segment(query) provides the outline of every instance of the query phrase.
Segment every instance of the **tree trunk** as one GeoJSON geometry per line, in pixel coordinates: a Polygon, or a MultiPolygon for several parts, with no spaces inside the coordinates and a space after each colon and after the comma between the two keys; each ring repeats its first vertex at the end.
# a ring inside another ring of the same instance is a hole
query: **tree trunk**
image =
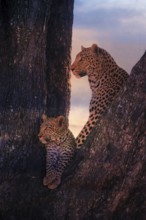
{"type": "Polygon", "coordinates": [[[26,1],[14,0],[10,1],[6,0],[1,0],[0,3],[0,93],[0,219],[4,220],[11,219],[29,219],[50,219],[53,210],[50,204],[52,197],[49,190],[44,187],[42,183],[45,172],[45,150],[42,149],[37,137],[42,113],[46,112],[49,116],[56,116],[61,114],[68,118],[70,100],[69,79],[70,53],[73,16],[73,0],[58,0],[54,1],[50,0],[24,0],[26,1]]]}
{"type": "MultiPolygon", "coordinates": [[[[96,127],[90,135],[80,152],[85,157],[79,164],[73,177],[62,185],[54,194],[56,199],[53,201],[54,213],[54,219],[87,220],[111,220],[131,220],[135,219],[146,220],[146,52],[133,69],[127,83],[117,98],[107,112],[103,116],[96,127]]],[[[77,166],[76,161],[70,168],[69,172],[71,175],[71,168],[77,166]]],[[[79,152],[76,157],[76,160],[78,158],[79,152]]]]}

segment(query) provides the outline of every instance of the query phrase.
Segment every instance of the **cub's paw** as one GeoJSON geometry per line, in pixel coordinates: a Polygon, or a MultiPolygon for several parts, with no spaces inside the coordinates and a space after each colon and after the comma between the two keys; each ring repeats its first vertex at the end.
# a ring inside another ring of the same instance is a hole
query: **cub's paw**
{"type": "Polygon", "coordinates": [[[61,182],[61,178],[55,175],[52,176],[48,175],[44,177],[43,181],[43,185],[48,187],[49,189],[53,189],[57,188],[60,184],[61,182]]]}

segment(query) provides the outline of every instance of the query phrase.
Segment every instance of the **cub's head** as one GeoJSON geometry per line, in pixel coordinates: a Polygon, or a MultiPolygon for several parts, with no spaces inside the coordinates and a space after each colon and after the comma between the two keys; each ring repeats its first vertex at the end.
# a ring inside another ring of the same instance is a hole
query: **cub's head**
{"type": "Polygon", "coordinates": [[[88,74],[88,72],[90,69],[94,69],[97,68],[97,64],[99,66],[100,64],[97,58],[99,53],[100,48],[95,44],[94,43],[91,47],[87,48],[81,47],[81,51],[77,54],[75,60],[71,66],[71,69],[74,75],[78,78],[82,77],[88,74]]]}
{"type": "Polygon", "coordinates": [[[43,121],[40,127],[39,138],[40,142],[44,144],[47,144],[51,142],[56,142],[54,143],[59,144],[64,136],[66,132],[68,129],[68,124],[64,116],[59,116],[55,118],[49,118],[45,115],[43,113],[42,117],[42,121],[43,121]]]}

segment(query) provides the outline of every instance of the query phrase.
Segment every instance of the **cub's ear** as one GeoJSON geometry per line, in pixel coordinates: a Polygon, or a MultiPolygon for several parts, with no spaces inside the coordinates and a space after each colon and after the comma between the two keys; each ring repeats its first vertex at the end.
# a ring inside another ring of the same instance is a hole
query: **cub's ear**
{"type": "Polygon", "coordinates": [[[64,125],[65,121],[65,117],[61,115],[62,116],[58,116],[57,119],[58,126],[61,127],[64,125]]]}
{"type": "Polygon", "coordinates": [[[46,114],[43,114],[42,117],[41,117],[43,122],[47,120],[48,118],[46,114]]]}
{"type": "Polygon", "coordinates": [[[81,46],[81,50],[82,52],[85,48],[86,47],[81,46]]]}
{"type": "Polygon", "coordinates": [[[93,44],[91,47],[91,48],[94,53],[98,53],[99,48],[98,48],[97,44],[93,44]]]}

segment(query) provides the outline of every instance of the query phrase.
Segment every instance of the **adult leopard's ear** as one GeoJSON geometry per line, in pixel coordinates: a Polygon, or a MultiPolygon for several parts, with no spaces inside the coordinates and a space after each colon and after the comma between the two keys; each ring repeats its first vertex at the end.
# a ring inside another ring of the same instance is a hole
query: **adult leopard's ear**
{"type": "Polygon", "coordinates": [[[98,53],[99,48],[97,44],[93,44],[91,47],[91,48],[93,52],[94,53],[98,53]]]}
{"type": "Polygon", "coordinates": [[[58,127],[62,127],[64,125],[65,121],[65,117],[61,115],[62,116],[58,116],[57,119],[57,121],[58,127]]]}
{"type": "Polygon", "coordinates": [[[41,117],[43,122],[45,122],[48,118],[46,114],[43,114],[42,117],[41,117]]]}
{"type": "Polygon", "coordinates": [[[81,50],[82,52],[85,48],[86,47],[81,46],[81,50]]]}

